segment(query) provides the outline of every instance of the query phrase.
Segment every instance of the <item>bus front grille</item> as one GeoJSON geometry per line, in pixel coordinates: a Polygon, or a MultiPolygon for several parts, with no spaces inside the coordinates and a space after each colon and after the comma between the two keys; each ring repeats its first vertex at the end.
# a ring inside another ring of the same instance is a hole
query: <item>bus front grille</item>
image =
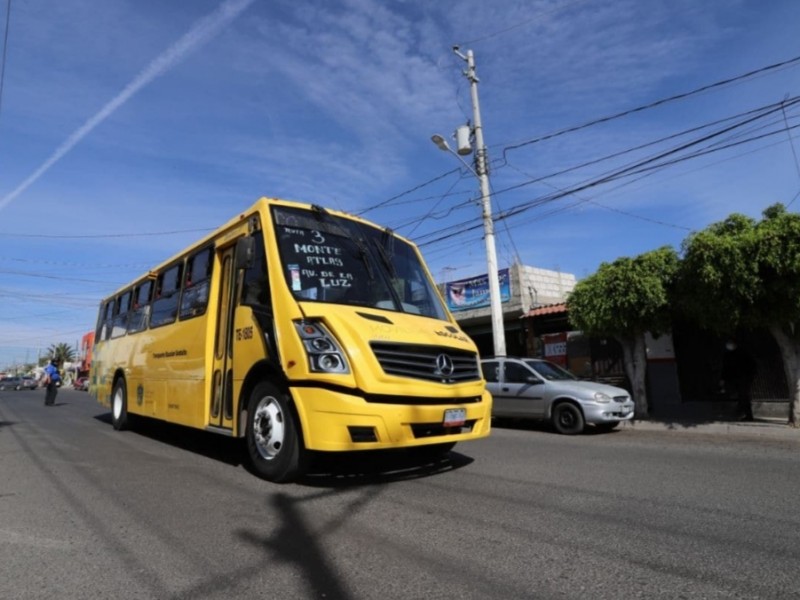
{"type": "Polygon", "coordinates": [[[480,380],[481,376],[476,353],[438,346],[376,342],[371,342],[371,347],[384,372],[391,375],[451,384],[480,380]]]}

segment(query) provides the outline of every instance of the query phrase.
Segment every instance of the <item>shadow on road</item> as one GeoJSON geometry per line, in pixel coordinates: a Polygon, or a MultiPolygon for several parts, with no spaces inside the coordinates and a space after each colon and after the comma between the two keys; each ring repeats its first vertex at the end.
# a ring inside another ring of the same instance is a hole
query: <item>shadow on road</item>
{"type": "MultiPolygon", "coordinates": [[[[437,456],[426,455],[424,448],[384,451],[361,451],[329,453],[312,453],[309,472],[296,483],[304,486],[322,488],[344,488],[421,478],[461,468],[473,462],[472,458],[453,451],[437,456]]],[[[134,433],[233,466],[242,466],[256,476],[249,467],[243,440],[220,435],[152,419],[136,418],[131,428],[134,433]]],[[[111,426],[112,422],[111,412],[95,415],[95,419],[111,426]]]]}
{"type": "MultiPolygon", "coordinates": [[[[527,419],[516,419],[506,418],[500,419],[494,418],[492,422],[492,427],[525,431],[537,431],[560,436],[548,421],[527,419]]],[[[582,435],[608,435],[616,433],[620,429],[604,429],[591,425],[587,425],[582,435]]]]}
{"type": "MultiPolygon", "coordinates": [[[[131,426],[132,432],[162,443],[194,453],[233,466],[238,466],[242,464],[243,458],[240,440],[154,419],[140,418],[133,418],[131,426]]],[[[111,413],[104,413],[93,417],[97,420],[111,425],[112,421],[111,413]]]]}
{"type": "Polygon", "coordinates": [[[381,484],[427,477],[464,467],[472,463],[474,459],[454,451],[435,457],[429,457],[413,450],[367,451],[341,453],[315,454],[308,474],[296,483],[306,486],[324,488],[342,488],[381,484]]]}

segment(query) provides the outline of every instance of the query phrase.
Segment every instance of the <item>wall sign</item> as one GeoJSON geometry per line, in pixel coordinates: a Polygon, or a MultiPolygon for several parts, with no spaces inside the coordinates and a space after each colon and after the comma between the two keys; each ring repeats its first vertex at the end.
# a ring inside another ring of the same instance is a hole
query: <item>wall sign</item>
{"type": "MultiPolygon", "coordinates": [[[[490,306],[489,281],[488,274],[471,278],[445,283],[446,300],[448,308],[451,312],[469,310],[490,306]]],[[[509,269],[498,270],[501,303],[510,301],[511,291],[509,269]]]]}

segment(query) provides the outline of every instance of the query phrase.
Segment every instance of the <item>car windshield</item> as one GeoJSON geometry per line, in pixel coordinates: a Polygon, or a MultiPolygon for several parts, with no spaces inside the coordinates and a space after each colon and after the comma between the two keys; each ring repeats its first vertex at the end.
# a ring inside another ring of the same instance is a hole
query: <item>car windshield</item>
{"type": "Polygon", "coordinates": [[[414,247],[386,230],[332,215],[320,207],[311,210],[273,206],[273,216],[284,275],[288,286],[298,301],[326,302],[370,307],[409,313],[443,320],[447,320],[447,313],[414,247]]]}
{"type": "Polygon", "coordinates": [[[544,379],[552,381],[577,380],[577,377],[565,369],[554,363],[548,361],[538,360],[526,360],[525,363],[540,375],[544,379]]]}

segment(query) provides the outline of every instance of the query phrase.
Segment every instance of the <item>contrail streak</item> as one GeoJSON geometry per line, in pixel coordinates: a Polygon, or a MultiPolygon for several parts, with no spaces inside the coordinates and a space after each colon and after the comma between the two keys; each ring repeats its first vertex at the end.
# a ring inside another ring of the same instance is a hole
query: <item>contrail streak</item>
{"type": "Polygon", "coordinates": [[[212,13],[200,20],[175,43],[153,61],[115,97],[111,100],[66,139],[45,162],[11,192],[0,200],[0,211],[34,183],[57,162],[78,144],[86,136],[145,86],[177,65],[191,53],[209,41],[252,4],[256,0],[228,0],[212,13]]]}

